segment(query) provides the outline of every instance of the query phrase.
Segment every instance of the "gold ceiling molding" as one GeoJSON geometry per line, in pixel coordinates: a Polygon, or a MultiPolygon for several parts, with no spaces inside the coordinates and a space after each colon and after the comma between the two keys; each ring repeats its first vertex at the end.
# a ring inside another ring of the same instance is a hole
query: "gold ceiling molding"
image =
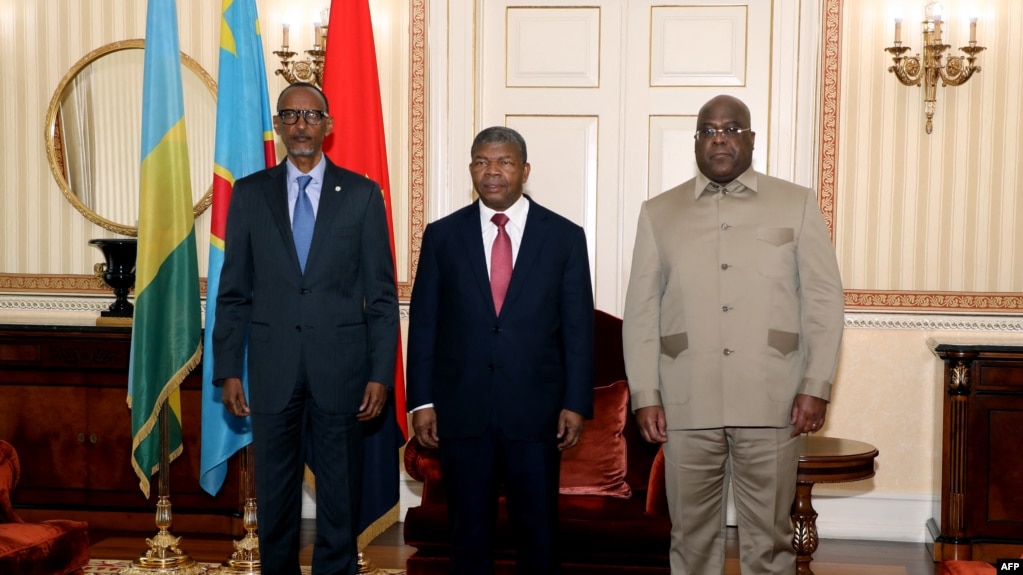
{"type": "MultiPolygon", "coordinates": [[[[840,109],[841,26],[843,0],[824,0],[821,103],[821,126],[819,148],[819,171],[818,184],[820,205],[833,240],[837,232],[834,228],[837,190],[838,156],[838,125],[840,109]]],[[[846,289],[845,294],[846,309],[909,311],[940,311],[998,313],[1023,311],[1023,294],[1006,292],[932,292],[861,290],[846,289]]]]}

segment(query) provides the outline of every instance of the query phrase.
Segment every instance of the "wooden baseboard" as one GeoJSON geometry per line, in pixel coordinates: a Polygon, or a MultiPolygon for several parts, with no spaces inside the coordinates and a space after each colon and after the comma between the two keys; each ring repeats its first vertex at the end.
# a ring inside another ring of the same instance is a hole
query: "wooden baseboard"
{"type": "Polygon", "coordinates": [[[934,561],[939,562],[953,560],[981,561],[994,564],[998,559],[1015,558],[1023,556],[1023,543],[1011,542],[964,540],[955,542],[941,540],[940,530],[933,518],[926,522],[927,536],[926,545],[934,561]]]}
{"type": "MultiPolygon", "coordinates": [[[[155,509],[152,513],[127,511],[74,510],[54,509],[32,509],[18,508],[17,512],[19,517],[27,522],[38,522],[55,519],[63,519],[87,522],[91,529],[111,531],[137,532],[141,534],[159,531],[155,525],[155,509]]],[[[172,525],[170,531],[176,535],[187,533],[220,534],[231,537],[242,537],[246,532],[241,518],[221,515],[185,513],[172,514],[172,525]]]]}

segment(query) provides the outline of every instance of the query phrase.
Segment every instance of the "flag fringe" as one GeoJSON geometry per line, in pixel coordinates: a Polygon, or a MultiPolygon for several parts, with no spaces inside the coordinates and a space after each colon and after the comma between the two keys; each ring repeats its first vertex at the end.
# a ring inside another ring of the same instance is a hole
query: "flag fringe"
{"type": "MultiPolygon", "coordinates": [[[[191,371],[201,362],[203,345],[200,341],[195,352],[185,364],[177,370],[164,386],[154,406],[153,411],[133,438],[132,447],[132,466],[140,480],[140,487],[147,500],[150,496],[150,483],[149,478],[139,465],[135,452],[148,437],[156,426],[161,409],[172,394],[179,389],[181,384],[191,371]]],[[[170,454],[169,460],[173,462],[183,451],[183,444],[170,454]]],[[[130,409],[132,406],[132,399],[130,394],[127,401],[130,409]]],[[[158,464],[150,473],[150,475],[158,469],[158,464]]]]}
{"type": "Polygon", "coordinates": [[[375,521],[366,527],[358,537],[357,544],[357,548],[361,551],[365,549],[373,540],[393,525],[399,521],[400,513],[400,503],[396,503],[392,508],[383,514],[375,521]]]}

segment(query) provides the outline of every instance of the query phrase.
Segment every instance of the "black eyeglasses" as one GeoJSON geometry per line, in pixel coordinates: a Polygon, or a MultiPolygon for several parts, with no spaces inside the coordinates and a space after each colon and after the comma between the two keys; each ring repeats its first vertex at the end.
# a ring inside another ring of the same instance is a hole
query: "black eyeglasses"
{"type": "Polygon", "coordinates": [[[300,116],[304,118],[305,122],[309,125],[319,125],[326,116],[326,113],[320,110],[307,110],[285,109],[278,112],[278,116],[283,123],[287,125],[292,125],[297,123],[300,116]]]}
{"type": "Polygon", "coordinates": [[[724,129],[704,128],[697,130],[693,137],[697,140],[711,140],[717,137],[718,134],[722,135],[725,139],[736,139],[742,134],[751,131],[751,128],[741,128],[732,126],[724,129]]]}

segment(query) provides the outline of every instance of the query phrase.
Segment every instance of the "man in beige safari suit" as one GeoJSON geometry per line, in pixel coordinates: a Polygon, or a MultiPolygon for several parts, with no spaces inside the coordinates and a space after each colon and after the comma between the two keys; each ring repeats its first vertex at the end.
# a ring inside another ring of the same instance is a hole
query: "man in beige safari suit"
{"type": "Polygon", "coordinates": [[[736,98],[718,95],[700,109],[695,139],[698,176],[645,202],[641,210],[624,313],[624,349],[633,409],[645,440],[664,444],[667,495],[672,522],[670,562],[673,575],[721,575],[724,571],[725,542],[724,497],[731,478],[738,516],[741,572],[745,575],[789,575],[795,568],[790,511],[795,489],[800,434],[816,432],[823,425],[839,352],[843,323],[843,296],[835,253],[813,191],[757,172],[751,168],[755,135],[750,129],[750,109],[736,98]]]}

